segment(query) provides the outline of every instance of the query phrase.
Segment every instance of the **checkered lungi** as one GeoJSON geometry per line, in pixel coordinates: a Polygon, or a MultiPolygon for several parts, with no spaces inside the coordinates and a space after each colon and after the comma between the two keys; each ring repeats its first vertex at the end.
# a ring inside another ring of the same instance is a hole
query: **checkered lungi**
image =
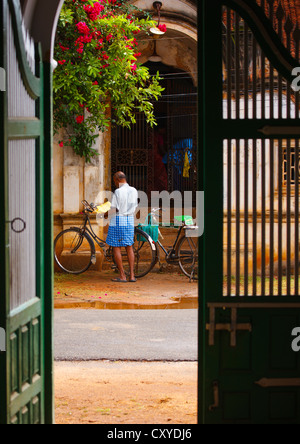
{"type": "Polygon", "coordinates": [[[106,242],[109,246],[116,247],[123,247],[132,246],[134,243],[134,233],[135,229],[134,224],[134,216],[124,216],[116,215],[111,221],[109,227],[108,234],[106,242]]]}

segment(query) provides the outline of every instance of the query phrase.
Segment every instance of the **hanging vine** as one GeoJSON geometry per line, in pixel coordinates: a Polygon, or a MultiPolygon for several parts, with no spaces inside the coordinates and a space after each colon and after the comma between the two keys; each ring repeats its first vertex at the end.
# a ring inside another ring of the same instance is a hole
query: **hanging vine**
{"type": "Polygon", "coordinates": [[[66,0],[62,9],[59,21],[54,55],[59,64],[54,72],[54,128],[57,133],[63,127],[66,135],[60,143],[60,147],[71,146],[77,154],[89,162],[97,153],[93,147],[95,140],[99,135],[99,131],[106,131],[111,123],[127,127],[135,123],[136,111],[143,112],[150,126],[156,125],[153,110],[153,102],[158,99],[163,90],[159,82],[159,74],[151,77],[148,69],[136,62],[140,55],[137,51],[138,44],[136,37],[141,31],[148,32],[149,28],[155,24],[149,16],[131,5],[127,0],[66,0]],[[114,121],[109,115],[108,111],[112,106],[114,121]]]}

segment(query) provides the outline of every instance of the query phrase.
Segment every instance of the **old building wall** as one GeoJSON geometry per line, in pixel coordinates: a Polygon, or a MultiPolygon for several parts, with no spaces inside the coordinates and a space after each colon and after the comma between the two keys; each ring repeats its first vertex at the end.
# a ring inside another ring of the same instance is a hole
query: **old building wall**
{"type": "MultiPolygon", "coordinates": [[[[75,154],[72,147],[60,147],[59,141],[63,139],[63,129],[61,132],[54,137],[53,187],[54,230],[55,238],[59,232],[74,226],[80,226],[82,223],[82,200],[86,200],[91,203],[101,203],[103,199],[102,195],[103,191],[110,190],[111,186],[110,150],[111,136],[110,131],[100,134],[94,146],[99,155],[94,158],[91,163],[86,163],[84,159],[75,154]]],[[[96,218],[92,216],[91,219],[94,231],[98,236],[103,237],[103,229],[96,223],[96,218]]],[[[97,249],[99,257],[97,263],[100,268],[102,264],[102,256],[97,249]]]]}
{"type": "MultiPolygon", "coordinates": [[[[54,233],[55,237],[62,229],[80,225],[82,220],[81,212],[82,208],[81,201],[85,199],[90,202],[99,203],[103,201],[102,192],[111,190],[111,130],[104,134],[100,133],[94,147],[99,154],[90,165],[74,153],[71,147],[60,147],[58,142],[64,139],[63,131],[54,137],[53,189],[54,197],[54,233]]],[[[190,73],[196,86],[197,80],[197,6],[193,2],[186,0],[163,1],[162,20],[167,26],[168,30],[164,38],[157,41],[157,50],[161,55],[163,63],[190,73]]],[[[142,34],[139,38],[139,50],[142,54],[138,61],[143,64],[147,62],[153,53],[154,40],[142,34]]],[[[153,7],[153,1],[142,1],[132,2],[140,8],[155,14],[153,7]]],[[[94,227],[97,234],[102,235],[103,231],[97,224],[94,218],[94,227]]]]}

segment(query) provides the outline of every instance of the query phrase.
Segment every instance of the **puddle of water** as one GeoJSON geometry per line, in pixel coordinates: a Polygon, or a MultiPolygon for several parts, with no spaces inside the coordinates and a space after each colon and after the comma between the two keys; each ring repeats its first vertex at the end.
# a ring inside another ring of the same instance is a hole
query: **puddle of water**
{"type": "Polygon", "coordinates": [[[153,305],[149,304],[141,304],[119,303],[113,303],[97,301],[93,302],[78,302],[62,303],[55,307],[56,309],[79,308],[87,309],[106,310],[154,310],[177,309],[198,309],[198,299],[194,298],[185,298],[182,300],[178,299],[174,299],[174,303],[153,305]]]}

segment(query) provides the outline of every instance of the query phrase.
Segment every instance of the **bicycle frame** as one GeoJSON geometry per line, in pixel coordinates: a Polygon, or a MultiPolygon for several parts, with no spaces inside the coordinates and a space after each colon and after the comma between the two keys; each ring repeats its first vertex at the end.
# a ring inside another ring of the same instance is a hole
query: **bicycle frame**
{"type": "Polygon", "coordinates": [[[169,251],[168,252],[159,240],[157,243],[161,249],[162,249],[166,256],[166,260],[169,261],[177,261],[175,260],[179,258],[173,257],[170,256],[176,253],[176,248],[182,232],[184,230],[184,226],[181,226],[178,231],[178,233],[175,241],[171,250],[169,251]]]}
{"type": "Polygon", "coordinates": [[[85,218],[84,223],[82,229],[86,234],[86,231],[104,252],[106,256],[106,252],[105,245],[106,247],[106,242],[97,236],[93,229],[90,219],[89,214],[88,216],[87,212],[83,212],[85,213],[85,218]]]}

